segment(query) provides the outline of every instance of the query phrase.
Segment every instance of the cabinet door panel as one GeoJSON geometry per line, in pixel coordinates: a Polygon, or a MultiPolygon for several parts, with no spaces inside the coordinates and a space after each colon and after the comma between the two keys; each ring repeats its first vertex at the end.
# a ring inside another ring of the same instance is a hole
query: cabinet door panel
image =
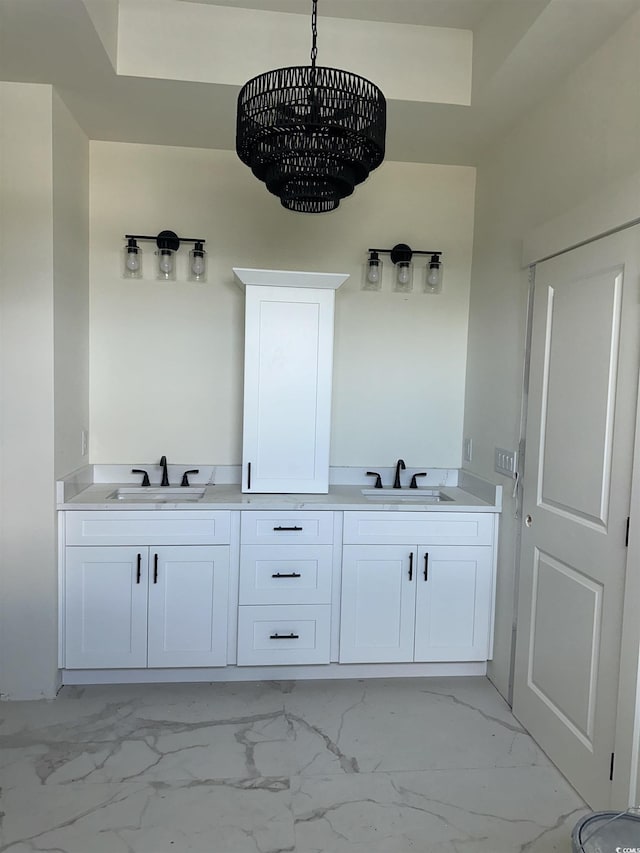
{"type": "Polygon", "coordinates": [[[492,549],[488,547],[420,547],[418,560],[416,612],[415,661],[454,661],[487,660],[489,653],[489,631],[491,611],[491,561],[492,549]],[[428,574],[425,581],[425,567],[428,574]],[[426,554],[429,561],[425,564],[426,554]]]}
{"type": "Polygon", "coordinates": [[[334,291],[311,288],[248,286],[246,292],[243,449],[243,491],[270,492],[328,492],[328,487],[334,291]],[[251,466],[250,483],[248,473],[249,462],[251,466]]]}
{"type": "Polygon", "coordinates": [[[413,660],[416,573],[414,564],[411,579],[409,575],[411,553],[415,562],[416,547],[391,545],[373,546],[343,546],[342,594],[340,641],[340,662],[396,662],[413,660]]]}
{"type": "Polygon", "coordinates": [[[65,667],[70,668],[118,668],[145,667],[147,662],[147,549],[128,547],[73,547],[66,550],[65,585],[65,667]]]}
{"type": "Polygon", "coordinates": [[[150,549],[149,582],[148,666],[153,667],[192,666],[224,666],[227,658],[227,634],[229,551],[228,546],[175,546],[150,549]]]}

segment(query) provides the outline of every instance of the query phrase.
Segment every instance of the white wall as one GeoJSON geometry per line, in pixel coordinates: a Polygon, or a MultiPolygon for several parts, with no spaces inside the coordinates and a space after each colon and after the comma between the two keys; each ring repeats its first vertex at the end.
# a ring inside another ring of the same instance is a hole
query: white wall
{"type": "Polygon", "coordinates": [[[54,479],[62,467],[79,465],[79,454],[71,445],[82,421],[88,422],[87,352],[88,328],[88,143],[50,86],[0,82],[0,349],[0,697],[14,699],[52,697],[57,689],[57,565],[54,479]]]}
{"type": "Polygon", "coordinates": [[[475,177],[472,168],[386,162],[332,214],[312,216],[286,212],[232,152],[91,142],[91,462],[98,463],[155,462],[163,453],[176,463],[238,464],[241,452],[243,296],[233,279],[232,266],[348,272],[353,276],[337,293],[332,454],[333,465],[390,465],[401,455],[409,465],[458,466],[460,459],[475,177]],[[417,249],[441,249],[445,254],[445,284],[442,296],[423,295],[418,280],[411,295],[392,293],[389,268],[382,293],[361,291],[361,269],[368,246],[392,247],[402,241],[417,249]],[[207,240],[210,267],[208,284],[191,284],[184,281],[188,245],[179,252],[179,281],[167,283],[154,280],[154,244],[144,243],[145,278],[141,281],[126,281],[119,274],[124,233],[155,234],[164,229],[207,240]]]}
{"type": "Polygon", "coordinates": [[[56,570],[54,489],[53,344],[52,124],[52,89],[48,86],[2,83],[0,87],[0,268],[1,302],[0,359],[2,390],[0,401],[1,456],[0,507],[0,695],[10,698],[25,698],[54,695],[56,684],[56,570]]]}
{"type": "Polygon", "coordinates": [[[58,478],[88,462],[81,454],[81,429],[89,429],[89,218],[89,155],[88,140],[58,96],[54,92],[53,101],[53,259],[54,293],[55,474],[58,478]]]}
{"type": "MultiPolygon", "coordinates": [[[[581,203],[585,198],[640,169],[640,101],[638,87],[640,76],[640,15],[636,15],[500,142],[485,153],[478,165],[476,223],[470,316],[464,435],[473,438],[474,456],[470,468],[481,475],[492,476],[494,447],[515,448],[518,442],[525,333],[527,274],[521,267],[522,239],[528,230],[581,203]]],[[[514,519],[514,504],[507,491],[502,522],[499,564],[495,658],[489,673],[503,695],[508,693],[514,611],[516,534],[519,520],[514,519]]]]}

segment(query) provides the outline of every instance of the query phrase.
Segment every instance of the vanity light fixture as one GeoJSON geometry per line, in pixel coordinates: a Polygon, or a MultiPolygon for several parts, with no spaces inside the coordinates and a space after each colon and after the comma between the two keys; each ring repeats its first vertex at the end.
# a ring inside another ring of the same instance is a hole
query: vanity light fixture
{"type": "Polygon", "coordinates": [[[167,281],[172,281],[176,279],[175,256],[182,242],[193,243],[194,247],[189,254],[189,280],[199,282],[206,281],[206,253],[204,249],[205,240],[200,238],[188,238],[180,237],[174,232],[170,230],[163,230],[157,236],[125,234],[125,239],[123,277],[128,278],[142,278],[142,253],[137,241],[148,241],[155,242],[157,247],[155,253],[157,257],[157,279],[167,281]]]}
{"type": "Polygon", "coordinates": [[[412,250],[407,244],[398,243],[392,249],[368,248],[369,256],[366,262],[363,289],[368,290],[380,290],[382,281],[382,264],[379,254],[388,254],[395,267],[393,291],[405,293],[411,292],[413,288],[413,255],[420,255],[431,256],[425,268],[424,277],[423,292],[436,294],[441,292],[443,268],[442,261],[442,252],[434,250],[412,250]]]}

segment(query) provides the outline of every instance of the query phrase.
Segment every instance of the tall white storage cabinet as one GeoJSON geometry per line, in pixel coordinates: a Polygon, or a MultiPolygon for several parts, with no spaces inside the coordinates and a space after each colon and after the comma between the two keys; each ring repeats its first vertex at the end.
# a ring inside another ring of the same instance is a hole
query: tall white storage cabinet
{"type": "Polygon", "coordinates": [[[234,269],[237,278],[244,287],[246,298],[242,491],[268,493],[328,493],[335,291],[349,275],[268,270],[234,269]]]}

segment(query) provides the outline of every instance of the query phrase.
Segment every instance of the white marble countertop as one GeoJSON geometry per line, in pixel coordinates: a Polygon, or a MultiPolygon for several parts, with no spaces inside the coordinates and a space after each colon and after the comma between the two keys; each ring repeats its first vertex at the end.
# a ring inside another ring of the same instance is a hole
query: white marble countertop
{"type": "Polygon", "coordinates": [[[333,484],[327,494],[269,494],[242,493],[238,483],[204,484],[205,493],[199,500],[145,501],[136,496],[135,502],[110,497],[117,489],[131,486],[131,481],[115,482],[83,482],[78,478],[59,481],[57,508],[61,510],[145,510],[165,511],[174,510],[295,510],[356,511],[374,511],[501,512],[501,488],[461,472],[461,476],[455,478],[457,485],[439,485],[435,487],[447,497],[441,501],[417,500],[406,487],[402,490],[410,499],[406,501],[376,496],[370,500],[362,494],[362,489],[371,487],[367,482],[356,485],[333,484]]]}

